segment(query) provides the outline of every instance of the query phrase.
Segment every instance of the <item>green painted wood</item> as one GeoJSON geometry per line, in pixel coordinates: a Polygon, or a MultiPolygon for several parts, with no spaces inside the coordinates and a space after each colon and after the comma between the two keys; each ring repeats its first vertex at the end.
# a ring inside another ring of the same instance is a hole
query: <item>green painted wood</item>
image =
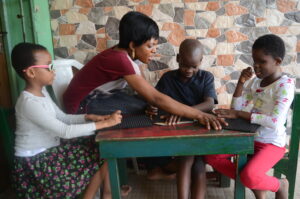
{"type": "Polygon", "coordinates": [[[1,107],[0,108],[0,125],[1,129],[0,130],[1,136],[3,139],[4,143],[0,143],[3,145],[4,145],[5,154],[8,161],[8,165],[12,168],[13,162],[14,149],[13,148],[14,137],[13,132],[9,124],[9,116],[13,114],[13,109],[5,109],[1,107]]]}
{"type": "MultiPolygon", "coordinates": [[[[284,158],[280,160],[274,167],[275,171],[274,169],[274,173],[280,174],[287,175],[289,174],[289,170],[290,168],[286,167],[289,165],[289,160],[290,162],[289,158],[284,158]]],[[[294,168],[291,168],[291,170],[292,169],[294,168]]]]}
{"type": "Polygon", "coordinates": [[[287,179],[289,182],[289,194],[288,198],[290,199],[294,199],[295,186],[296,180],[296,175],[297,169],[293,169],[295,168],[291,169],[289,174],[286,175],[287,179]]]}
{"type": "Polygon", "coordinates": [[[127,167],[126,163],[126,159],[119,159],[117,160],[118,164],[118,171],[120,179],[120,184],[123,185],[127,185],[128,183],[127,167]]]}
{"type": "Polygon", "coordinates": [[[203,154],[230,154],[238,152],[240,154],[249,154],[253,153],[253,146],[254,136],[240,137],[227,136],[225,137],[205,137],[197,138],[193,137],[185,138],[168,138],[162,139],[140,140],[132,140],[128,141],[124,140],[120,141],[100,141],[100,145],[101,157],[106,158],[118,158],[141,157],[148,157],[171,156],[198,155],[203,154]],[[103,154],[102,151],[106,151],[103,154]]]}
{"type": "Polygon", "coordinates": [[[242,183],[241,183],[239,174],[244,167],[247,162],[247,155],[238,155],[237,158],[237,176],[235,182],[235,191],[234,198],[236,199],[241,198],[245,198],[245,188],[242,183]]]}
{"type": "Polygon", "coordinates": [[[118,170],[118,164],[116,159],[107,159],[109,169],[110,181],[112,194],[112,198],[115,199],[120,199],[120,182],[118,170]]]}
{"type": "Polygon", "coordinates": [[[33,26],[31,18],[32,16],[31,4],[31,0],[19,0],[20,8],[21,8],[21,12],[20,13],[24,16],[18,20],[23,21],[23,28],[22,26],[23,31],[22,34],[24,34],[24,41],[27,42],[34,42],[33,26]]]}
{"type": "Polygon", "coordinates": [[[20,92],[24,87],[24,83],[21,78],[20,79],[11,66],[11,64],[10,53],[14,45],[16,45],[16,44],[24,41],[23,35],[22,24],[21,20],[16,16],[21,13],[19,1],[20,0],[4,0],[0,1],[0,14],[2,30],[6,32],[7,32],[7,34],[3,36],[5,54],[8,68],[9,80],[11,91],[12,101],[15,102],[20,92]]]}
{"type": "MultiPolygon", "coordinates": [[[[113,198],[116,199],[120,197],[119,192],[119,178],[117,164],[115,160],[119,158],[138,157],[178,156],[211,154],[240,154],[241,157],[239,163],[239,172],[246,161],[247,154],[253,153],[254,134],[247,133],[239,134],[229,134],[225,132],[217,134],[215,131],[206,132],[206,135],[203,134],[195,136],[181,135],[178,133],[176,137],[172,136],[168,136],[166,132],[163,137],[159,136],[152,136],[152,131],[148,128],[148,133],[145,133],[142,138],[132,136],[130,132],[122,134],[121,132],[117,131],[109,131],[109,133],[121,134],[123,135],[115,139],[110,138],[116,136],[108,136],[105,134],[99,134],[96,139],[99,143],[99,148],[101,152],[101,158],[107,158],[110,169],[111,186],[113,187],[113,198]],[[149,139],[146,138],[148,134],[149,139]]],[[[241,199],[245,197],[245,189],[238,179],[237,184],[236,198],[241,199]]],[[[156,127],[153,127],[153,129],[160,130],[156,127]]],[[[170,131],[171,135],[175,132],[170,131]]]]}
{"type": "Polygon", "coordinates": [[[12,50],[15,45],[21,42],[32,42],[40,44],[45,46],[53,56],[53,48],[51,31],[50,24],[50,18],[48,0],[0,0],[0,10],[1,26],[3,31],[8,33],[3,37],[4,43],[4,47],[6,58],[8,70],[9,80],[10,85],[13,104],[15,103],[18,97],[20,92],[24,89],[25,84],[23,79],[18,76],[12,67],[11,62],[10,55],[12,50]]]}
{"type": "Polygon", "coordinates": [[[49,8],[49,4],[48,0],[31,0],[31,11],[32,19],[31,17],[34,39],[35,43],[41,44],[42,45],[46,47],[54,59],[53,46],[52,37],[51,26],[50,21],[51,23],[49,8]]]}
{"type": "Polygon", "coordinates": [[[298,160],[299,154],[300,129],[300,92],[299,90],[294,93],[296,94],[295,95],[293,105],[293,112],[291,130],[291,135],[289,149],[287,156],[280,160],[274,167],[274,176],[279,177],[277,176],[281,176],[281,174],[285,175],[289,182],[289,199],[294,199],[294,195],[296,179],[297,167],[298,160]]]}
{"type": "Polygon", "coordinates": [[[278,172],[278,170],[274,170],[273,176],[277,178],[281,178],[281,172],[278,172]]]}

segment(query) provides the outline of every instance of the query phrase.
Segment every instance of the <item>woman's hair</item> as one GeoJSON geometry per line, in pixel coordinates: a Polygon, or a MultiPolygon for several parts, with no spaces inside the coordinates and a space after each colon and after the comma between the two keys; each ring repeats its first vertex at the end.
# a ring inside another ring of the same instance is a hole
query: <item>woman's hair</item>
{"type": "Polygon", "coordinates": [[[272,34],[268,34],[258,38],[254,43],[252,49],[252,50],[261,49],[263,50],[266,55],[271,55],[274,59],[279,57],[280,58],[283,60],[285,55],[285,45],[283,40],[278,36],[272,34]]]}
{"type": "Polygon", "coordinates": [[[123,16],[120,22],[119,29],[119,42],[118,46],[121,48],[129,48],[129,43],[132,41],[136,47],[141,45],[152,38],[158,39],[159,37],[159,29],[156,23],[149,17],[139,12],[138,12],[133,11],[129,12],[123,16]]]}
{"type": "Polygon", "coordinates": [[[34,57],[34,53],[37,51],[47,51],[47,49],[43,46],[37,44],[27,43],[18,43],[13,49],[11,54],[11,58],[12,64],[16,72],[23,78],[24,78],[24,74],[23,70],[30,66],[34,65],[36,61],[34,57]]]}

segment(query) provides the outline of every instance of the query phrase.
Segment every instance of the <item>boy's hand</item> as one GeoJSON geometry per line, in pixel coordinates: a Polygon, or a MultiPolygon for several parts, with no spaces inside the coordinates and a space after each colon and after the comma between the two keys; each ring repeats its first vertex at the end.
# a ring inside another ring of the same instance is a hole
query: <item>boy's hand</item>
{"type": "Polygon", "coordinates": [[[150,117],[151,121],[156,115],[157,117],[158,112],[158,108],[154,106],[150,105],[148,106],[147,107],[145,111],[146,115],[150,117]]]}
{"type": "Polygon", "coordinates": [[[243,70],[242,71],[239,79],[238,82],[244,84],[247,80],[251,79],[251,78],[253,75],[252,69],[253,68],[249,67],[243,70]]]}
{"type": "Polygon", "coordinates": [[[98,121],[102,121],[107,119],[111,116],[109,115],[100,115],[90,114],[86,114],[85,116],[85,120],[88,120],[96,122],[98,121]]]}
{"type": "Polygon", "coordinates": [[[108,127],[116,125],[120,123],[121,123],[122,117],[121,112],[122,111],[118,110],[116,111],[112,114],[111,114],[107,120],[104,120],[107,122],[108,126],[108,127]]]}
{"type": "Polygon", "coordinates": [[[180,116],[174,115],[165,115],[160,117],[162,118],[160,119],[165,119],[165,123],[168,125],[175,125],[180,122],[181,118],[180,116]]]}
{"type": "Polygon", "coordinates": [[[217,117],[222,118],[227,118],[234,119],[239,118],[239,111],[231,109],[218,109],[214,110],[214,111],[217,116],[217,117]]]}
{"type": "Polygon", "coordinates": [[[198,118],[199,123],[206,126],[207,129],[211,129],[211,127],[216,130],[220,130],[222,129],[222,125],[228,126],[227,125],[229,124],[222,118],[218,118],[215,116],[210,114],[204,113],[202,113],[198,118]]]}

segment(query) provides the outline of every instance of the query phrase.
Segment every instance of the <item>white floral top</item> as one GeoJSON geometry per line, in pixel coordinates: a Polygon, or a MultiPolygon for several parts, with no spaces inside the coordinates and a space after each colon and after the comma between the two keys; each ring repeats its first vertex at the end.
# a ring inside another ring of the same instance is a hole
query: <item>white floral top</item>
{"type": "Polygon", "coordinates": [[[231,106],[233,109],[247,111],[252,113],[251,118],[251,123],[262,125],[258,130],[258,134],[254,140],[264,143],[270,143],[280,147],[284,147],[286,143],[286,130],[285,125],[289,109],[293,100],[294,96],[295,84],[294,80],[284,75],[280,79],[265,87],[260,87],[261,79],[256,77],[248,81],[243,91],[242,96],[233,98],[231,106]]]}

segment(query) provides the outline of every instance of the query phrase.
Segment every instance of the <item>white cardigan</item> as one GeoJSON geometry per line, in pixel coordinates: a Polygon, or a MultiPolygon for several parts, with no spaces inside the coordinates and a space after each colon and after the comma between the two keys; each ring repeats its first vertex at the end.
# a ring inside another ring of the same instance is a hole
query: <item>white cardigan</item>
{"type": "Polygon", "coordinates": [[[25,157],[33,156],[46,150],[49,148],[57,146],[60,144],[60,138],[68,139],[83,136],[92,135],[96,129],[95,123],[93,122],[86,123],[83,115],[72,115],[66,114],[60,110],[52,100],[46,90],[43,88],[43,93],[45,97],[41,97],[35,96],[29,92],[25,91],[22,92],[18,99],[15,107],[16,115],[16,123],[15,154],[16,156],[25,157]]]}

